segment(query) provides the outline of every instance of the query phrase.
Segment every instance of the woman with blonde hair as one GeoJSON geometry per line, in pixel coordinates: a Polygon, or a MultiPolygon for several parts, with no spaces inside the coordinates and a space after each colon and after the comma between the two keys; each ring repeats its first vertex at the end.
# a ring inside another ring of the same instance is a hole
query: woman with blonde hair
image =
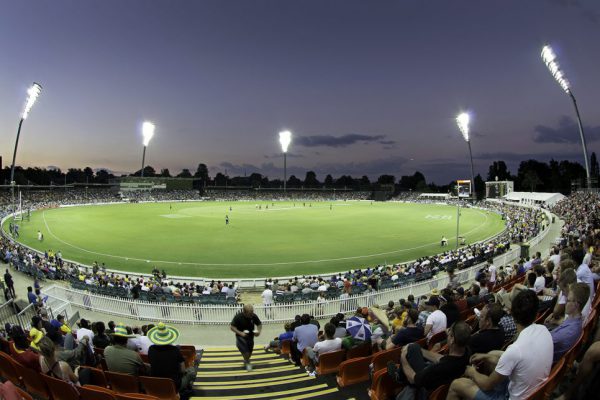
{"type": "Polygon", "coordinates": [[[54,378],[62,380],[75,385],[79,386],[79,381],[77,376],[66,362],[57,360],[55,343],[47,337],[43,337],[38,344],[40,353],[40,361],[41,373],[45,374],[54,378]]]}

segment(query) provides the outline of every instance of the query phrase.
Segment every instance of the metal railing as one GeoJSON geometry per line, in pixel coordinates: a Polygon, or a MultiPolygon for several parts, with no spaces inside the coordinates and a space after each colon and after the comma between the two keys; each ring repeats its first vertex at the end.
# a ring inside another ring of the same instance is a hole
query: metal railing
{"type": "MultiPolygon", "coordinates": [[[[76,307],[105,314],[113,315],[147,321],[161,321],[173,323],[196,324],[228,324],[236,313],[241,310],[242,305],[206,305],[179,303],[150,302],[137,300],[121,299],[110,296],[99,295],[80,290],[55,285],[48,288],[43,292],[53,301],[65,301],[76,307]]],[[[417,296],[429,293],[432,289],[446,287],[448,283],[448,275],[442,272],[435,278],[405,286],[352,296],[347,299],[328,300],[322,304],[316,301],[285,303],[278,303],[268,306],[262,305],[254,305],[255,311],[264,323],[270,323],[288,321],[295,315],[307,313],[320,318],[328,318],[340,312],[345,313],[355,312],[358,306],[370,306],[376,304],[385,304],[391,300],[396,301],[400,298],[405,298],[410,294],[417,296]]],[[[458,281],[465,282],[474,279],[476,273],[486,263],[482,263],[458,272],[458,281]]],[[[504,264],[518,256],[519,252],[517,247],[495,258],[493,262],[504,264]]]]}

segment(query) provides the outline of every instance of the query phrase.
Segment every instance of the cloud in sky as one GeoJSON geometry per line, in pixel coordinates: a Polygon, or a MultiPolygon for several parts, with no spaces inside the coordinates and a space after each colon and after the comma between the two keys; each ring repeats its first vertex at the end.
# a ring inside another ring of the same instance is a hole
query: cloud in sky
{"type": "MultiPolygon", "coordinates": [[[[558,127],[550,127],[542,125],[535,125],[533,139],[535,143],[553,143],[572,144],[581,142],[577,124],[571,117],[563,116],[558,120],[558,127]]],[[[592,142],[600,139],[600,126],[593,127],[584,127],[584,132],[586,137],[586,141],[592,142]]]]}
{"type": "Polygon", "coordinates": [[[386,135],[347,134],[346,134],[341,136],[325,135],[301,136],[294,139],[295,144],[306,147],[334,147],[332,148],[344,147],[359,143],[377,143],[389,146],[395,144],[395,141],[391,140],[386,140],[386,135]]]}
{"type": "Polygon", "coordinates": [[[591,22],[596,23],[600,23],[600,12],[596,11],[586,4],[586,0],[547,0],[552,4],[567,8],[577,9],[581,15],[585,18],[591,22]]]}

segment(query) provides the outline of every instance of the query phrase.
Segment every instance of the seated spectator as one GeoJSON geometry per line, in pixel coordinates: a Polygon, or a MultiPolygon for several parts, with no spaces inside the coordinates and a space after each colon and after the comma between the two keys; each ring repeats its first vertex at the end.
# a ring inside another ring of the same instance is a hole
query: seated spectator
{"type": "Polygon", "coordinates": [[[562,271],[558,279],[558,286],[560,290],[557,301],[552,312],[545,321],[544,324],[551,330],[555,328],[561,324],[565,316],[567,297],[571,285],[577,282],[577,278],[575,270],[571,268],[564,269],[561,262],[561,269],[562,271]]]}
{"type": "Polygon", "coordinates": [[[150,330],[156,326],[153,324],[148,324],[150,325],[145,326],[147,325],[142,326],[142,331],[143,335],[138,338],[138,342],[139,346],[138,350],[140,354],[148,354],[149,347],[153,344],[150,340],[147,335],[150,330]]]}
{"type": "Polygon", "coordinates": [[[462,375],[469,362],[469,354],[467,346],[470,336],[470,327],[462,321],[454,323],[447,331],[449,352],[447,356],[426,350],[415,343],[410,344],[402,348],[401,362],[399,368],[392,360],[388,365],[388,372],[395,381],[402,383],[407,383],[417,390],[420,397],[414,398],[427,398],[423,391],[431,392],[440,386],[451,382],[462,375]]]}
{"type": "Polygon", "coordinates": [[[78,328],[76,333],[76,337],[79,342],[84,336],[88,336],[93,342],[94,335],[93,331],[91,329],[91,325],[90,321],[82,318],[78,323],[77,321],[78,328]]]}
{"type": "Polygon", "coordinates": [[[54,378],[62,380],[79,386],[79,382],[78,378],[69,365],[69,364],[63,361],[59,361],[56,354],[56,348],[54,343],[49,337],[44,337],[39,341],[40,356],[39,360],[41,373],[45,374],[54,378]]]}
{"type": "Polygon", "coordinates": [[[270,341],[268,345],[265,346],[265,351],[269,351],[271,350],[277,352],[281,352],[282,342],[286,340],[293,340],[293,332],[291,329],[291,323],[287,321],[284,325],[284,332],[279,335],[274,340],[270,341]]]}
{"type": "Polygon", "coordinates": [[[72,332],[71,328],[66,324],[65,325],[64,316],[65,315],[59,314],[56,318],[50,321],[53,327],[63,335],[65,335],[72,332]]]}
{"type": "Polygon", "coordinates": [[[399,346],[404,346],[410,343],[412,343],[424,337],[424,328],[416,325],[419,315],[418,311],[414,309],[408,310],[408,315],[404,322],[404,327],[399,329],[396,334],[388,338],[385,348],[388,349],[399,346]]]}
{"type": "Polygon", "coordinates": [[[505,340],[504,330],[498,325],[504,314],[501,304],[493,303],[488,305],[484,306],[479,315],[479,331],[470,337],[469,347],[472,353],[487,353],[493,350],[501,350],[505,340]]]}
{"type": "Polygon", "coordinates": [[[111,344],[111,340],[105,332],[106,330],[104,323],[101,321],[94,323],[96,333],[92,340],[93,346],[97,348],[104,349],[111,344]]]}
{"type": "Polygon", "coordinates": [[[334,337],[342,339],[348,335],[347,331],[345,327],[345,321],[343,321],[343,313],[341,316],[342,318],[340,319],[340,315],[338,314],[329,321],[336,327],[336,331],[335,332],[334,337]]]}
{"type": "Polygon", "coordinates": [[[37,351],[41,350],[38,345],[42,338],[45,336],[42,325],[42,319],[37,315],[32,317],[31,327],[29,331],[30,346],[37,351]]]}
{"type": "Polygon", "coordinates": [[[458,307],[459,313],[467,309],[468,307],[467,301],[464,295],[465,293],[464,288],[462,287],[458,287],[455,291],[455,303],[458,307]]]}
{"type": "Polygon", "coordinates": [[[125,325],[119,322],[115,327],[115,331],[112,335],[113,344],[106,347],[104,351],[105,360],[109,371],[123,373],[131,375],[139,375],[146,371],[146,367],[140,356],[137,352],[127,348],[127,342],[133,335],[128,334],[125,325]]]}
{"type": "Polygon", "coordinates": [[[479,304],[481,301],[480,295],[481,287],[477,284],[474,283],[471,287],[468,293],[467,298],[467,304],[468,308],[472,308],[479,304]]]}
{"type": "Polygon", "coordinates": [[[447,399],[451,400],[458,399],[503,399],[507,398],[518,399],[525,399],[548,377],[552,364],[553,345],[551,336],[545,327],[534,323],[538,311],[539,299],[533,291],[527,290],[518,293],[512,302],[511,311],[517,325],[518,335],[516,341],[503,352],[496,351],[485,354],[477,353],[470,358],[474,366],[469,366],[465,372],[465,378],[457,379],[451,384],[447,399]],[[479,371],[492,370],[489,376],[479,371]]]}
{"type": "Polygon", "coordinates": [[[311,376],[315,376],[315,367],[318,363],[320,355],[330,352],[336,351],[341,349],[342,339],[334,337],[336,327],[331,323],[327,323],[324,328],[325,340],[317,342],[313,347],[306,347],[306,351],[309,362],[307,370],[311,376]]]}
{"type": "Polygon", "coordinates": [[[427,318],[424,329],[424,333],[427,338],[427,342],[436,334],[442,332],[447,328],[447,319],[445,314],[440,310],[439,311],[440,301],[437,296],[431,296],[429,300],[424,305],[432,312],[427,318]]]}
{"type": "Polygon", "coordinates": [[[299,367],[301,364],[300,360],[302,356],[302,353],[306,347],[313,347],[316,343],[318,339],[318,327],[311,323],[310,316],[304,313],[301,317],[301,325],[295,328],[293,335],[293,342],[291,348],[291,358],[299,367]]]}
{"type": "Polygon", "coordinates": [[[460,319],[460,312],[457,305],[454,302],[454,296],[452,290],[447,288],[442,290],[440,297],[439,295],[440,303],[440,309],[446,316],[447,322],[446,326],[451,326],[452,324],[460,319]]]}
{"type": "Polygon", "coordinates": [[[503,291],[496,294],[495,301],[503,307],[504,315],[500,320],[498,325],[503,329],[504,333],[504,338],[505,342],[512,342],[516,335],[517,331],[516,324],[513,317],[511,313],[512,302],[518,293],[526,289],[521,285],[515,285],[512,289],[510,293],[503,291]]]}
{"type": "Polygon", "coordinates": [[[31,350],[29,342],[26,335],[20,326],[16,325],[10,329],[9,335],[12,340],[10,347],[10,352],[14,359],[22,365],[30,369],[40,372],[40,368],[39,355],[35,352],[31,350]]]}
{"type": "Polygon", "coordinates": [[[157,326],[148,331],[148,337],[154,344],[148,349],[148,356],[150,363],[150,370],[153,377],[169,378],[174,381],[175,385],[179,392],[188,391],[192,389],[192,384],[196,377],[196,371],[194,367],[185,368],[185,360],[178,347],[173,345],[179,336],[178,330],[161,322],[157,326]]]}
{"type": "Polygon", "coordinates": [[[566,310],[567,318],[556,328],[551,331],[551,334],[554,347],[554,357],[553,362],[557,362],[578,340],[582,332],[583,321],[581,313],[585,305],[589,299],[589,286],[585,283],[575,283],[570,286],[569,292],[567,297],[566,310]]]}

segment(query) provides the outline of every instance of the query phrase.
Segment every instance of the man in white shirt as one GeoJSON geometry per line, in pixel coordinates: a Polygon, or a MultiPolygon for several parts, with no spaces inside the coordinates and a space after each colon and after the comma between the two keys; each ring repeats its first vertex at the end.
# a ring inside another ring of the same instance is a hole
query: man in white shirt
{"type": "Polygon", "coordinates": [[[490,264],[488,268],[489,275],[489,279],[488,286],[489,290],[493,290],[494,287],[496,283],[496,274],[497,270],[495,265],[491,264],[490,264]]]}
{"type": "Polygon", "coordinates": [[[263,300],[263,304],[265,308],[265,314],[267,318],[271,318],[271,307],[273,300],[273,292],[270,286],[269,285],[265,285],[265,289],[262,293],[261,296],[263,300]]]}
{"type": "Polygon", "coordinates": [[[555,269],[559,267],[560,263],[560,258],[559,249],[555,247],[554,246],[552,254],[549,258],[551,262],[552,261],[555,267],[555,269]]]}
{"type": "Polygon", "coordinates": [[[331,323],[327,323],[324,328],[326,340],[318,342],[312,347],[306,347],[306,351],[309,361],[309,365],[307,366],[307,370],[311,376],[316,375],[314,371],[319,359],[319,355],[339,350],[341,349],[342,342],[342,338],[335,338],[336,326],[331,323]]]}
{"type": "Polygon", "coordinates": [[[154,343],[148,338],[147,333],[149,331],[153,328],[154,328],[154,324],[149,324],[146,329],[146,331],[143,335],[138,337],[137,343],[139,347],[138,348],[139,353],[142,354],[148,354],[149,347],[153,345],[154,343]]]}
{"type": "Polygon", "coordinates": [[[440,302],[439,298],[436,296],[431,296],[427,302],[424,303],[431,312],[432,313],[428,316],[425,324],[424,333],[427,338],[428,342],[434,334],[445,331],[447,327],[447,320],[446,316],[443,312],[439,310],[440,302]]]}
{"type": "Polygon", "coordinates": [[[534,292],[530,290],[518,292],[511,305],[511,312],[517,326],[517,340],[503,352],[495,351],[485,354],[476,354],[471,357],[472,366],[467,367],[464,378],[457,379],[451,384],[447,399],[451,400],[464,399],[491,400],[508,398],[517,400],[526,399],[541,384],[548,378],[551,369],[553,357],[553,342],[549,331],[542,325],[534,323],[540,301],[534,292]],[[494,370],[489,376],[481,373],[476,370],[486,368],[494,370]]]}

